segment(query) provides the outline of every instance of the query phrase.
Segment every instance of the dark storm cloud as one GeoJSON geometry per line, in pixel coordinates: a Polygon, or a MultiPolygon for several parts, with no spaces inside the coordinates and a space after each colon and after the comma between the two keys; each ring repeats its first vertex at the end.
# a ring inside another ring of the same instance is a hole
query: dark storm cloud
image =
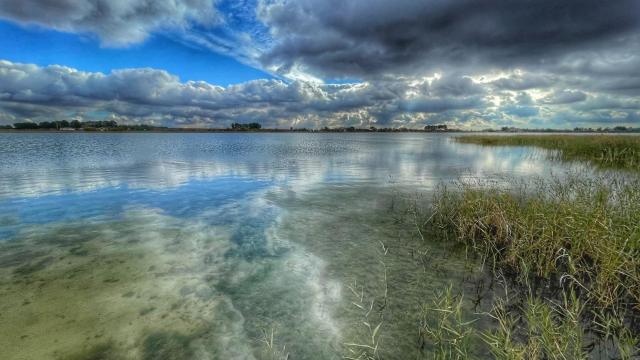
{"type": "Polygon", "coordinates": [[[329,0],[271,1],[265,0],[259,10],[259,16],[270,28],[276,45],[261,57],[264,65],[278,67],[282,73],[297,65],[306,66],[310,71],[327,76],[375,76],[381,73],[411,73],[418,69],[481,64],[508,66],[529,63],[540,63],[550,57],[586,47],[599,46],[605,41],[626,36],[638,30],[640,2],[633,0],[604,1],[598,0],[436,0],[424,1],[402,0],[393,1],[377,0],[359,0],[349,1],[329,0]]]}
{"type": "Polygon", "coordinates": [[[114,46],[126,45],[142,41],[153,31],[160,29],[189,27],[191,21],[204,25],[212,25],[218,22],[218,16],[214,10],[214,0],[186,0],[180,1],[166,0],[4,0],[0,4],[0,18],[6,19],[25,24],[33,24],[53,28],[61,31],[83,33],[93,33],[99,36],[104,44],[114,46]]]}
{"type": "Polygon", "coordinates": [[[580,91],[564,90],[556,90],[554,93],[550,94],[544,98],[542,102],[546,104],[569,104],[583,101],[588,97],[585,93],[580,91]]]}
{"type": "Polygon", "coordinates": [[[640,95],[640,46],[640,33],[624,41],[612,41],[607,51],[586,50],[576,53],[568,54],[556,64],[548,65],[544,71],[556,73],[568,87],[626,95],[640,95]]]}
{"type": "Polygon", "coordinates": [[[464,96],[484,94],[487,90],[481,85],[475,82],[469,77],[452,74],[434,80],[431,86],[433,93],[443,96],[464,96]]]}
{"type": "Polygon", "coordinates": [[[586,112],[597,110],[628,111],[635,111],[640,110],[640,98],[624,97],[605,95],[598,95],[587,99],[587,100],[576,104],[572,107],[575,111],[586,112]]]}
{"type": "Polygon", "coordinates": [[[155,69],[119,69],[108,74],[84,72],[62,66],[41,66],[0,61],[0,123],[68,118],[88,119],[107,116],[122,122],[150,122],[172,126],[225,126],[232,122],[258,121],[267,126],[400,126],[419,127],[425,124],[444,123],[462,127],[531,126],[570,128],[576,126],[617,123],[636,126],[640,114],[640,1],[636,0],[427,0],[423,1],[403,0],[258,0],[254,19],[251,0],[230,8],[240,14],[218,14],[215,0],[112,0],[0,0],[0,18],[72,32],[97,34],[104,44],[119,46],[140,42],[152,32],[181,29],[173,35],[189,45],[224,53],[282,76],[280,80],[256,80],[224,87],[204,82],[184,82],[168,72],[155,69]],[[358,79],[362,82],[342,84],[324,84],[321,79],[358,79]],[[222,26],[225,31],[209,31],[206,25],[222,26]]]}
{"type": "Polygon", "coordinates": [[[554,77],[547,74],[518,73],[505,77],[503,77],[491,82],[494,87],[501,90],[507,90],[518,91],[539,88],[546,88],[558,81],[554,77]]]}
{"type": "Polygon", "coordinates": [[[402,112],[438,113],[451,110],[456,110],[476,108],[485,106],[481,97],[448,98],[439,98],[427,97],[413,100],[404,100],[399,103],[399,110],[402,112]]]}

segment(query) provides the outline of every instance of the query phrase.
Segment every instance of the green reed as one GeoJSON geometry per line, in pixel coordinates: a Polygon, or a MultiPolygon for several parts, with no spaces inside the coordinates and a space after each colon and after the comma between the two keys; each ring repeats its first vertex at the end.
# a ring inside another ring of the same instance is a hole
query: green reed
{"type": "Polygon", "coordinates": [[[436,295],[431,304],[426,304],[422,306],[420,317],[419,334],[420,339],[429,342],[433,345],[433,358],[441,360],[454,359],[469,359],[472,347],[472,340],[475,335],[475,329],[471,326],[476,319],[468,320],[464,318],[463,303],[463,297],[459,295],[454,295],[451,285],[447,288],[436,295]]]}
{"type": "Polygon", "coordinates": [[[456,136],[455,141],[462,143],[489,146],[533,146],[550,150],[549,156],[554,159],[565,160],[589,161],[598,166],[609,168],[640,170],[640,136],[596,135],[479,135],[456,136]]]}
{"type": "MultiPolygon", "coordinates": [[[[500,359],[530,358],[549,359],[583,359],[597,345],[606,352],[622,358],[637,356],[640,310],[640,179],[618,176],[589,177],[574,175],[517,184],[507,188],[492,184],[477,184],[459,183],[456,188],[442,186],[437,192],[424,231],[433,237],[463,244],[477,253],[493,272],[510,278],[511,286],[521,289],[519,302],[494,300],[494,309],[488,314],[498,327],[480,334],[494,356],[500,359]]],[[[436,336],[432,339],[437,345],[444,342],[436,336]]]]}

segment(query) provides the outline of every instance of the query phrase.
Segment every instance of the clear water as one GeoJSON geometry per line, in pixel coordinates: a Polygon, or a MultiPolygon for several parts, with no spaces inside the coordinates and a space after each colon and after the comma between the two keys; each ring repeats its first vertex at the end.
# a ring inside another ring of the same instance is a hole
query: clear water
{"type": "Polygon", "coordinates": [[[444,256],[438,245],[418,240],[414,229],[398,219],[402,201],[427,198],[439,183],[465,178],[524,177],[561,171],[564,165],[549,163],[529,148],[487,148],[453,143],[449,135],[435,134],[0,134],[0,347],[3,359],[277,359],[288,353],[290,359],[333,359],[348,354],[350,343],[367,344],[371,336],[367,324],[381,324],[377,337],[384,358],[406,358],[429,353],[417,340],[418,309],[449,285],[464,288],[468,265],[463,256],[444,256]]]}

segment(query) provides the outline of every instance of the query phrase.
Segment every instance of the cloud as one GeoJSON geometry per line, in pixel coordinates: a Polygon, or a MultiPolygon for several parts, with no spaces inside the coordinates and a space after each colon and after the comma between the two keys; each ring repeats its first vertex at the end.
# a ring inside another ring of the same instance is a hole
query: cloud
{"type": "Polygon", "coordinates": [[[219,23],[221,19],[214,7],[215,0],[49,0],[8,0],[0,2],[0,17],[26,25],[37,25],[55,29],[61,31],[79,33],[91,33],[97,35],[106,46],[124,46],[143,41],[152,32],[164,29],[182,29],[189,28],[193,23],[204,26],[211,26],[219,23]]]}
{"type": "Polygon", "coordinates": [[[431,88],[433,92],[439,95],[452,96],[460,96],[477,95],[486,93],[486,89],[480,84],[473,81],[470,77],[457,75],[450,75],[446,76],[442,76],[435,80],[431,84],[431,88]]]}
{"type": "Polygon", "coordinates": [[[527,106],[507,106],[502,109],[503,112],[507,114],[512,115],[519,117],[530,117],[535,116],[539,114],[539,110],[537,107],[527,106]]]}
{"type": "Polygon", "coordinates": [[[529,94],[525,92],[519,92],[515,98],[517,106],[518,105],[522,105],[526,106],[530,105],[534,105],[534,101],[530,94],[529,94]]]}
{"type": "Polygon", "coordinates": [[[550,86],[558,80],[548,74],[524,73],[521,71],[517,71],[516,73],[503,77],[498,78],[490,83],[492,85],[496,88],[502,90],[509,90],[518,91],[536,88],[545,88],[550,86]]]}
{"type": "Polygon", "coordinates": [[[196,81],[181,82],[179,78],[162,70],[144,68],[115,70],[109,74],[79,71],[72,68],[56,65],[43,67],[0,60],[0,109],[6,114],[5,118],[39,121],[53,117],[77,116],[88,119],[94,114],[109,115],[127,122],[152,121],[173,125],[225,126],[234,121],[258,121],[271,126],[287,126],[291,124],[309,123],[315,126],[347,119],[358,119],[359,123],[386,123],[402,113],[436,113],[482,106],[481,90],[467,78],[457,80],[450,78],[430,84],[426,81],[412,85],[397,81],[333,85],[298,81],[286,82],[279,80],[256,80],[224,87],[196,81]]]}
{"type": "Polygon", "coordinates": [[[625,97],[615,96],[615,97],[605,94],[601,94],[589,98],[585,101],[577,104],[572,108],[577,111],[586,112],[597,110],[631,111],[635,111],[640,110],[640,99],[633,97],[625,97]]]}
{"type": "Polygon", "coordinates": [[[638,30],[640,3],[634,0],[622,0],[611,2],[596,0],[487,0],[480,2],[473,0],[436,0],[424,1],[400,0],[391,2],[383,0],[355,0],[351,1],[325,0],[262,0],[258,8],[258,17],[269,27],[274,43],[261,57],[262,65],[284,74],[296,67],[301,67],[314,74],[331,77],[356,76],[368,78],[390,73],[399,74],[413,74],[419,71],[457,67],[497,66],[506,67],[544,64],[567,53],[584,49],[607,48],[609,41],[623,41],[638,30]]]}
{"type": "MultiPolygon", "coordinates": [[[[564,89],[563,82],[554,83],[543,89],[534,88],[520,91],[505,90],[492,82],[477,82],[468,76],[452,73],[427,78],[391,77],[358,83],[336,84],[261,79],[224,87],[201,81],[181,81],[178,77],[163,70],[144,68],[114,70],[110,73],[86,72],[59,65],[43,66],[0,61],[0,123],[6,124],[21,121],[46,121],[65,119],[94,120],[112,119],[122,123],[146,123],[169,126],[227,127],[233,122],[259,122],[267,127],[287,127],[360,126],[422,127],[426,124],[445,123],[461,127],[504,125],[528,126],[525,121],[550,126],[549,119],[554,127],[581,126],[572,122],[595,122],[634,121],[639,118],[640,106],[636,97],[623,95],[613,96],[603,93],[564,89]],[[563,114],[564,123],[559,122],[557,114],[563,114]],[[584,114],[590,111],[596,113],[590,117],[584,114]]],[[[529,74],[522,73],[519,78],[529,78],[529,74]]]]}
{"type": "Polygon", "coordinates": [[[402,112],[437,113],[454,110],[478,108],[483,107],[484,103],[480,97],[447,98],[439,98],[425,97],[427,98],[414,99],[401,101],[399,104],[399,110],[402,112]]]}
{"type": "Polygon", "coordinates": [[[587,96],[584,92],[580,91],[570,90],[556,90],[555,92],[545,97],[542,102],[546,104],[569,104],[579,102],[586,100],[587,96]]]}

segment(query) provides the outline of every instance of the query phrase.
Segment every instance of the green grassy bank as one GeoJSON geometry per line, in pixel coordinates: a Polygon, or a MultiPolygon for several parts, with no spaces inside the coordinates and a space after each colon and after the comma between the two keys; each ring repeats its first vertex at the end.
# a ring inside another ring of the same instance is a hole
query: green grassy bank
{"type": "MultiPolygon", "coordinates": [[[[468,336],[482,337],[497,359],[558,359],[615,358],[630,359],[640,355],[638,351],[640,327],[640,180],[614,177],[591,178],[574,176],[569,178],[544,180],[502,188],[496,186],[482,187],[461,184],[455,189],[442,187],[436,194],[425,229],[436,239],[465,245],[484,262],[497,279],[507,283],[505,296],[494,299],[494,309],[487,315],[495,320],[496,328],[483,333],[469,332],[468,336]]],[[[455,299],[445,293],[430,310],[431,324],[455,321],[455,299]]],[[[456,347],[465,341],[446,342],[435,329],[443,326],[431,326],[432,340],[437,344],[448,344],[444,353],[463,352],[456,347]]],[[[454,322],[444,328],[464,328],[454,322]]],[[[460,332],[447,334],[458,338],[460,332]]]]}
{"type": "Polygon", "coordinates": [[[640,136],[592,135],[578,136],[572,135],[471,135],[456,137],[455,142],[488,146],[533,146],[553,151],[549,154],[553,158],[561,160],[568,160],[589,161],[598,166],[609,168],[640,170],[640,136]]]}
{"type": "MultiPolygon", "coordinates": [[[[471,328],[459,317],[461,299],[473,294],[453,294],[446,292],[425,307],[422,334],[443,358],[468,358],[466,345],[473,340],[482,340],[496,359],[630,359],[640,357],[640,178],[635,172],[623,174],[608,172],[603,175],[585,174],[568,174],[558,177],[496,183],[458,183],[441,187],[435,194],[430,208],[424,212],[423,232],[438,241],[465,246],[471,255],[480,259],[503,291],[503,295],[493,291],[493,310],[476,314],[478,320],[489,318],[495,325],[483,331],[471,328]]],[[[466,136],[455,139],[460,142],[487,145],[535,146],[556,151],[554,156],[564,160],[587,160],[604,167],[636,170],[640,163],[640,138],[616,136],[466,136]]]]}

